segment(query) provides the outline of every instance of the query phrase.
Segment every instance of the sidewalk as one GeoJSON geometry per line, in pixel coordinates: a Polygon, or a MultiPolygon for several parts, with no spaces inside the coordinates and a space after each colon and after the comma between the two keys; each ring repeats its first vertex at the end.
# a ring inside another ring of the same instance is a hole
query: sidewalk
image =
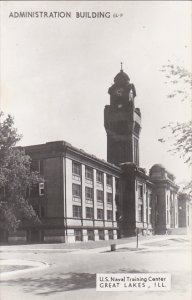
{"type": "MultiPolygon", "coordinates": [[[[131,237],[114,240],[96,241],[82,242],[78,242],[69,244],[61,243],[53,244],[55,243],[47,244],[34,244],[12,245],[4,245],[0,247],[0,252],[4,252],[9,251],[7,252],[18,251],[31,251],[35,250],[42,251],[53,251],[62,250],[67,252],[77,250],[103,248],[107,247],[109,248],[111,244],[121,245],[130,243],[136,246],[136,236],[132,237],[131,237]]],[[[155,235],[151,236],[139,236],[139,243],[143,243],[151,241],[162,240],[174,238],[179,238],[190,239],[186,236],[182,236],[164,235],[155,235]]]]}

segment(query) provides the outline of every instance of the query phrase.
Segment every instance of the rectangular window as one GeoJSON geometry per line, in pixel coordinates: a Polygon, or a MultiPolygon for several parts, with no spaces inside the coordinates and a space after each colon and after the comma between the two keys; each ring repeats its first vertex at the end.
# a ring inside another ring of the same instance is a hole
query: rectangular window
{"type": "Polygon", "coordinates": [[[93,188],[87,187],[85,187],[85,196],[86,200],[90,200],[93,201],[93,188]]]}
{"type": "Polygon", "coordinates": [[[97,190],[96,192],[97,198],[98,203],[99,202],[103,202],[103,191],[99,190],[97,190]]]}
{"type": "Polygon", "coordinates": [[[73,197],[81,198],[81,186],[77,184],[74,184],[73,182],[72,187],[72,193],[73,197]]]}
{"type": "Polygon", "coordinates": [[[99,171],[97,171],[96,174],[96,181],[99,183],[103,183],[103,173],[99,171]]]}
{"type": "Polygon", "coordinates": [[[73,217],[76,218],[81,218],[82,214],[82,211],[81,206],[73,205],[73,217]]]}
{"type": "Polygon", "coordinates": [[[106,181],[107,185],[112,186],[112,176],[107,174],[106,175],[106,181]]]}
{"type": "Polygon", "coordinates": [[[113,230],[108,230],[108,235],[110,240],[113,239],[114,239],[113,232],[113,230]]]}
{"type": "Polygon", "coordinates": [[[81,164],[78,163],[73,161],[72,164],[72,174],[80,176],[81,174],[81,164]]]}
{"type": "Polygon", "coordinates": [[[45,195],[44,194],[45,190],[44,187],[44,183],[39,183],[39,196],[45,195]]]}
{"type": "Polygon", "coordinates": [[[81,164],[74,161],[72,163],[72,176],[73,180],[77,181],[81,181],[81,164]]]}
{"type": "Polygon", "coordinates": [[[138,139],[134,138],[134,163],[137,165],[139,165],[139,146],[138,139]]]}
{"type": "Polygon", "coordinates": [[[108,204],[112,204],[113,200],[112,197],[112,193],[108,193],[107,191],[107,202],[108,204]]]}
{"type": "Polygon", "coordinates": [[[93,208],[91,207],[86,207],[86,218],[89,219],[93,219],[93,208]]]}
{"type": "Polygon", "coordinates": [[[139,184],[138,187],[138,196],[139,198],[143,198],[143,185],[139,184]]]}
{"type": "Polygon", "coordinates": [[[93,169],[88,167],[85,167],[85,179],[87,179],[91,181],[93,180],[93,169]]]}
{"type": "Polygon", "coordinates": [[[89,240],[94,241],[94,230],[87,230],[88,242],[89,240]]]}
{"type": "Polygon", "coordinates": [[[113,214],[112,210],[107,210],[107,220],[108,220],[112,221],[113,219],[113,214]]]}
{"type": "Polygon", "coordinates": [[[82,241],[82,230],[80,229],[75,229],[74,232],[75,237],[75,241],[82,241]]]}
{"type": "Polygon", "coordinates": [[[168,223],[169,225],[169,210],[166,210],[167,225],[168,223]]]}
{"type": "Polygon", "coordinates": [[[105,237],[104,230],[98,230],[99,240],[105,240],[105,237]]]}
{"type": "Polygon", "coordinates": [[[141,204],[139,204],[138,209],[138,220],[139,222],[143,222],[143,205],[141,204]]]}
{"type": "Polygon", "coordinates": [[[103,210],[104,209],[97,209],[97,219],[99,220],[103,220],[104,215],[103,210]]]}

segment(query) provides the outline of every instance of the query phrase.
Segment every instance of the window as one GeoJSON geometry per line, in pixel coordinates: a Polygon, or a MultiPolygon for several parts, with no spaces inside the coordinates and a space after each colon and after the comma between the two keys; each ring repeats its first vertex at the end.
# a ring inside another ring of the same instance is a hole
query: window
{"type": "Polygon", "coordinates": [[[138,189],[138,194],[139,198],[143,198],[143,185],[139,184],[138,189]]]}
{"type": "Polygon", "coordinates": [[[99,202],[103,202],[103,191],[99,190],[96,191],[97,197],[97,201],[99,202]]]}
{"type": "Polygon", "coordinates": [[[148,212],[148,223],[152,223],[152,195],[150,192],[149,197],[148,212]]]}
{"type": "Polygon", "coordinates": [[[112,193],[108,193],[107,191],[107,202],[108,204],[112,204],[112,199],[113,201],[112,197],[112,193]]]}
{"type": "Polygon", "coordinates": [[[89,168],[90,167],[85,167],[85,178],[92,181],[93,179],[93,169],[89,168]]]}
{"type": "Polygon", "coordinates": [[[104,214],[103,213],[103,209],[97,209],[97,219],[99,220],[103,220],[104,214]]]}
{"type": "Polygon", "coordinates": [[[44,183],[39,183],[39,194],[40,196],[44,195],[44,183]]]}
{"type": "Polygon", "coordinates": [[[75,241],[82,241],[82,230],[78,229],[75,229],[74,232],[75,237],[75,241]]]}
{"type": "Polygon", "coordinates": [[[106,177],[107,185],[112,186],[112,176],[107,174],[106,173],[106,177]]]}
{"type": "Polygon", "coordinates": [[[166,218],[167,220],[166,219],[168,225],[169,223],[169,210],[167,208],[166,213],[166,218]]]}
{"type": "Polygon", "coordinates": [[[107,220],[113,220],[113,214],[112,210],[107,210],[107,220]]]}
{"type": "Polygon", "coordinates": [[[94,241],[94,230],[87,230],[88,242],[90,240],[94,241]]]}
{"type": "Polygon", "coordinates": [[[99,183],[103,183],[103,173],[99,171],[97,171],[96,174],[96,181],[99,183]]]}
{"type": "Polygon", "coordinates": [[[75,176],[76,175],[80,176],[81,174],[81,165],[78,163],[73,161],[72,164],[72,172],[75,176]]]}
{"type": "Polygon", "coordinates": [[[92,200],[93,202],[93,188],[87,187],[85,187],[85,196],[86,200],[92,200]]]}
{"type": "Polygon", "coordinates": [[[105,240],[104,230],[98,230],[99,240],[105,240]]]}
{"type": "Polygon", "coordinates": [[[91,207],[86,207],[86,218],[89,219],[93,219],[93,208],[91,207]]]}
{"type": "Polygon", "coordinates": [[[82,211],[81,206],[73,205],[73,217],[76,218],[81,218],[82,214],[82,211]]]}
{"type": "Polygon", "coordinates": [[[137,165],[139,165],[139,146],[138,139],[134,138],[134,163],[137,165]]]}
{"type": "Polygon", "coordinates": [[[143,205],[141,204],[139,204],[138,209],[138,220],[139,222],[143,222],[143,205]]]}
{"type": "Polygon", "coordinates": [[[74,184],[73,182],[72,187],[72,193],[73,197],[76,197],[81,198],[81,186],[77,184],[74,184]]]}
{"type": "Polygon", "coordinates": [[[108,230],[108,233],[109,239],[113,239],[114,238],[113,234],[113,230],[108,230]]]}

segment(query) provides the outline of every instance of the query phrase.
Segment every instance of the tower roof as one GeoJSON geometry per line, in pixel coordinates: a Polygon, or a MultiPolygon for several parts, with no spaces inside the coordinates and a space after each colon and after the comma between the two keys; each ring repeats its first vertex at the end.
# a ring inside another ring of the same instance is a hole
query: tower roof
{"type": "Polygon", "coordinates": [[[115,76],[114,81],[116,83],[126,83],[130,81],[130,79],[128,75],[123,71],[122,66],[122,62],[121,64],[121,68],[119,73],[115,76]]]}

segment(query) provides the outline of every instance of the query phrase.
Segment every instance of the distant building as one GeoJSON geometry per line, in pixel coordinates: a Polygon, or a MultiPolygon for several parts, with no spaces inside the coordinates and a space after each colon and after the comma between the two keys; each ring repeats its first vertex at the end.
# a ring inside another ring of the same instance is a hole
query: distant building
{"type": "Polygon", "coordinates": [[[183,226],[188,224],[188,201],[178,205],[182,208],[183,215],[178,211],[177,186],[174,181],[174,176],[161,165],[157,164],[152,167],[149,174],[139,165],[139,139],[141,128],[141,114],[139,108],[135,108],[136,91],[128,76],[121,68],[120,72],[115,76],[113,85],[109,88],[110,104],[105,106],[104,115],[104,124],[107,135],[107,162],[76,148],[64,141],[59,141],[25,147],[26,151],[32,158],[32,170],[38,170],[45,182],[40,183],[37,188],[32,190],[30,198],[34,207],[42,222],[40,226],[24,226],[15,234],[11,234],[9,240],[24,240],[30,242],[59,242],[92,241],[112,239],[134,235],[139,232],[144,235],[173,233],[179,225],[183,226]]]}
{"type": "Polygon", "coordinates": [[[177,197],[178,187],[174,182],[175,178],[173,174],[168,171],[160,164],[155,164],[150,170],[150,178],[153,183],[153,200],[154,222],[154,226],[155,234],[159,234],[172,233],[171,229],[178,228],[178,201],[177,197]]]}
{"type": "Polygon", "coordinates": [[[191,232],[192,226],[192,212],[191,197],[185,193],[179,193],[178,196],[178,220],[179,226],[178,226],[181,233],[186,234],[191,232]]]}

